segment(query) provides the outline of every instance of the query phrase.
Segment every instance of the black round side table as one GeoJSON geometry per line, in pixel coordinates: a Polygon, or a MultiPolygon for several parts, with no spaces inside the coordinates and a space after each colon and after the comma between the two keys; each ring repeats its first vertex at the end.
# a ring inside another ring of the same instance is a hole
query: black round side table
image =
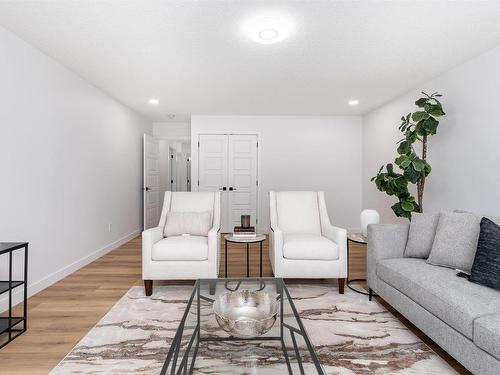
{"type": "Polygon", "coordinates": [[[228,242],[246,244],[246,257],[247,277],[249,277],[249,244],[254,243],[258,243],[260,252],[260,265],[259,269],[260,273],[260,277],[262,277],[262,244],[266,239],[266,235],[262,234],[258,234],[254,237],[250,237],[246,238],[236,237],[232,234],[228,234],[224,236],[225,244],[225,276],[227,279],[227,271],[228,245],[227,247],[228,242]]]}
{"type": "Polygon", "coordinates": [[[347,284],[348,288],[357,293],[368,296],[369,296],[370,301],[374,295],[371,290],[368,292],[358,289],[351,285],[351,283],[362,282],[367,282],[366,278],[350,279],[349,280],[350,258],[350,243],[367,244],[367,237],[360,233],[349,233],[347,237],[347,270],[348,268],[347,277],[347,284]]]}

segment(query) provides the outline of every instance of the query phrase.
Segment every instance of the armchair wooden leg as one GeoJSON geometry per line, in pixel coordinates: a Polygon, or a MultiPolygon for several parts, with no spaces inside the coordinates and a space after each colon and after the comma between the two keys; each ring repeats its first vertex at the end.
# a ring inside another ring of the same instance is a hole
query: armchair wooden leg
{"type": "Polygon", "coordinates": [[[338,278],[337,281],[338,279],[339,293],[340,294],[344,294],[345,278],[338,278]]]}
{"type": "Polygon", "coordinates": [[[145,294],[147,296],[151,296],[152,294],[153,285],[153,281],[151,280],[144,280],[145,294]]]}

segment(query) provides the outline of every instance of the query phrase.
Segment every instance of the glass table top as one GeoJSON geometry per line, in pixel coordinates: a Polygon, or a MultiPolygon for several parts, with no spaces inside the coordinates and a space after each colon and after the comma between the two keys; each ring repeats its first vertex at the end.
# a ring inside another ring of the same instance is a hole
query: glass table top
{"type": "Polygon", "coordinates": [[[219,374],[223,375],[252,374],[325,374],[324,370],[320,363],[285,284],[281,278],[243,278],[241,279],[201,279],[196,281],[184,312],[183,317],[173,340],[164,365],[161,374],[219,374]],[[220,295],[243,290],[253,290],[267,293],[278,302],[278,311],[275,323],[269,331],[261,336],[243,339],[232,336],[224,331],[218,324],[213,311],[213,303],[220,295]]]}

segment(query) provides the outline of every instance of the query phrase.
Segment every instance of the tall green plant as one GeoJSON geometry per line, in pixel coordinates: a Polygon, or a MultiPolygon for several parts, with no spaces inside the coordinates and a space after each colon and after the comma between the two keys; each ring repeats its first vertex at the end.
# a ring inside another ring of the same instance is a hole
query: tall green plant
{"type": "Polygon", "coordinates": [[[440,102],[437,98],[443,96],[437,92],[430,95],[422,92],[423,96],[415,102],[419,110],[401,117],[402,122],[399,129],[405,137],[399,141],[397,149],[398,155],[394,162],[398,169],[391,163],[381,167],[376,175],[372,179],[379,190],[387,194],[398,198],[398,202],[391,206],[396,216],[410,218],[412,212],[423,212],[423,199],[426,177],[431,173],[431,167],[427,161],[427,143],[428,137],[436,134],[439,123],[437,118],[445,115],[440,102]],[[417,199],[411,194],[408,187],[409,183],[416,184],[417,192],[417,199]],[[419,156],[414,146],[418,141],[421,145],[421,153],[419,156]]]}

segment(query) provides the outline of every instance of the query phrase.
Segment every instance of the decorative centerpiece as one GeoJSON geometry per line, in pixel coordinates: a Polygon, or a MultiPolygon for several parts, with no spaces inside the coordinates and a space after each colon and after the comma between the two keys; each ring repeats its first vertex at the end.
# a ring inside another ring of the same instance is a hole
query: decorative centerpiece
{"type": "Polygon", "coordinates": [[[241,215],[241,227],[244,228],[250,228],[250,222],[251,216],[249,215],[241,215]]]}
{"type": "Polygon", "coordinates": [[[254,226],[251,226],[251,216],[249,215],[241,215],[241,226],[235,226],[233,231],[233,235],[235,238],[246,239],[255,239],[257,236],[257,234],[254,226]]]}
{"type": "Polygon", "coordinates": [[[243,338],[252,338],[260,336],[269,331],[273,326],[277,318],[278,306],[277,300],[267,293],[262,291],[244,290],[228,292],[217,297],[213,304],[213,309],[217,322],[222,329],[234,337],[243,338]]]}

